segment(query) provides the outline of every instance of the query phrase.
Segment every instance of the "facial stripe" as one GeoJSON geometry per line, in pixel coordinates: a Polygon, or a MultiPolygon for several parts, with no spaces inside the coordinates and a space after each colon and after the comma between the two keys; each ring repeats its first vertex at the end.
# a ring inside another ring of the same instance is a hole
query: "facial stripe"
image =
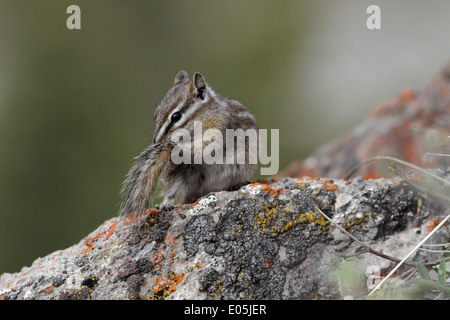
{"type": "MultiPolygon", "coordinates": [[[[167,119],[166,120],[164,123],[165,124],[167,124],[167,120],[175,111],[173,110],[179,108],[184,102],[183,96],[179,95],[173,103],[171,107],[167,109],[164,115],[163,119],[167,119]]],[[[160,130],[161,132],[161,129],[160,130]]]]}
{"type": "Polygon", "coordinates": [[[203,108],[204,104],[209,102],[208,100],[206,101],[195,101],[195,103],[191,96],[182,107],[176,110],[173,110],[173,112],[179,111],[183,114],[181,120],[174,124],[173,127],[176,128],[184,127],[187,123],[191,121],[193,114],[197,114],[198,110],[203,108]]]}
{"type": "Polygon", "coordinates": [[[187,111],[184,119],[183,124],[189,123],[191,121],[195,120],[199,120],[198,114],[200,114],[205,111],[203,110],[211,108],[209,103],[195,103],[192,107],[187,110],[189,111],[187,111]]]}
{"type": "Polygon", "coordinates": [[[181,102],[179,97],[176,101],[178,103],[173,107],[168,110],[165,115],[165,119],[164,123],[159,130],[155,141],[159,141],[161,139],[174,127],[178,128],[183,126],[186,122],[186,118],[192,111],[192,109],[195,109],[197,105],[192,103],[193,101],[192,97],[185,97],[181,102]],[[171,117],[175,112],[179,112],[182,114],[182,118],[177,123],[171,123],[171,117]]]}
{"type": "Polygon", "coordinates": [[[183,106],[185,101],[184,101],[183,97],[179,96],[175,101],[172,107],[168,109],[164,115],[165,120],[162,124],[158,131],[154,140],[156,142],[160,140],[170,128],[168,127],[171,126],[171,119],[170,119],[172,114],[177,111],[183,106]]]}
{"type": "Polygon", "coordinates": [[[188,123],[194,119],[195,120],[199,113],[201,109],[205,108],[209,108],[212,100],[211,96],[214,96],[211,90],[207,89],[206,100],[199,101],[195,101],[191,94],[186,95],[182,95],[178,96],[172,105],[172,107],[167,110],[164,115],[164,122],[162,123],[155,136],[154,142],[158,142],[162,140],[169,132],[177,128],[184,127],[188,123]],[[175,112],[179,112],[182,114],[182,118],[177,122],[171,124],[171,117],[175,112]]]}

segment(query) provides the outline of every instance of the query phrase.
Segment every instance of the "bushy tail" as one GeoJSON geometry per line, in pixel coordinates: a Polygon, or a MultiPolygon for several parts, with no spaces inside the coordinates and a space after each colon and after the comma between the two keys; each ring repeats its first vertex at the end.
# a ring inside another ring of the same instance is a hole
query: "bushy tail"
{"type": "Polygon", "coordinates": [[[158,182],[159,177],[164,168],[169,166],[170,162],[170,156],[173,145],[166,143],[158,143],[150,146],[140,154],[126,176],[121,192],[124,199],[121,205],[119,214],[120,216],[132,212],[140,212],[146,209],[155,192],[158,182]]]}

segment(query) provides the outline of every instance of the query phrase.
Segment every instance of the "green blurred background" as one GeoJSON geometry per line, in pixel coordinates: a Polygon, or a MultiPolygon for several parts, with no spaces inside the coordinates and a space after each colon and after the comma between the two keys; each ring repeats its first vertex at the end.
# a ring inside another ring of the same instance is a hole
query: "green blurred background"
{"type": "Polygon", "coordinates": [[[404,87],[421,88],[449,58],[450,4],[448,0],[439,1],[405,0],[388,1],[340,0],[275,1],[257,0],[122,1],[0,0],[0,273],[18,271],[38,257],[76,243],[105,220],[116,215],[120,199],[118,192],[134,157],[151,142],[154,109],[172,84],[175,74],[182,69],[202,72],[211,86],[219,92],[242,101],[257,117],[260,127],[280,129],[280,170],[293,160],[304,158],[318,146],[346,132],[360,122],[375,103],[388,98],[404,87]],[[366,28],[366,9],[371,3],[381,6],[382,30],[371,31],[366,28]],[[81,30],[66,29],[66,7],[76,3],[81,9],[81,30]]]}

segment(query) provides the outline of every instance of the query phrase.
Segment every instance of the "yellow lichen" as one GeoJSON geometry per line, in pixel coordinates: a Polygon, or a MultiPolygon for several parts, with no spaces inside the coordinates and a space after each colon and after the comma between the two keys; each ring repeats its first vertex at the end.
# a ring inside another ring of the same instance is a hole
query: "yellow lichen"
{"type": "Polygon", "coordinates": [[[359,213],[355,214],[353,213],[349,215],[348,219],[344,222],[343,227],[347,230],[348,230],[355,226],[363,226],[364,228],[364,225],[367,220],[372,214],[370,213],[359,213]]]}
{"type": "Polygon", "coordinates": [[[220,300],[222,296],[223,290],[223,286],[222,288],[223,282],[223,280],[218,280],[216,283],[216,291],[213,292],[213,299],[216,300],[220,300]]]}
{"type": "Polygon", "coordinates": [[[322,216],[316,212],[310,212],[302,213],[300,208],[292,212],[290,205],[284,206],[282,202],[277,202],[271,205],[264,204],[260,205],[261,210],[255,214],[255,228],[262,232],[272,232],[273,236],[276,236],[289,230],[299,224],[314,223],[323,228],[323,232],[325,233],[325,226],[329,223],[322,216]]]}

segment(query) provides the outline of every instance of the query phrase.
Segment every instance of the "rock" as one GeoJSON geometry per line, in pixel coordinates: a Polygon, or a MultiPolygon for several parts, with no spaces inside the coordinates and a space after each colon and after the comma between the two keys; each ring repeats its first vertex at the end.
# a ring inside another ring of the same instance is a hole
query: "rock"
{"type": "MultiPolygon", "coordinates": [[[[364,121],[350,132],[339,138],[321,147],[313,154],[304,161],[295,161],[283,172],[277,177],[297,177],[304,176],[338,178],[344,178],[353,168],[369,158],[376,156],[392,156],[423,167],[450,166],[450,157],[436,156],[429,153],[450,154],[450,64],[434,77],[428,86],[421,90],[403,89],[396,97],[376,105],[364,121]]],[[[386,176],[386,163],[380,162],[374,162],[361,167],[358,171],[358,175],[367,178],[378,178],[386,176]]]]}
{"type": "MultiPolygon", "coordinates": [[[[397,97],[376,107],[367,120],[350,133],[322,148],[300,165],[294,165],[283,175],[288,177],[253,183],[235,191],[210,193],[192,204],[178,206],[173,211],[164,213],[151,209],[144,213],[111,218],[75,245],[35,260],[32,265],[12,274],[6,273],[0,276],[0,300],[31,299],[357,299],[367,297],[374,269],[380,274],[391,269],[395,263],[379,256],[362,251],[360,245],[334,226],[318,212],[317,207],[356,238],[387,255],[401,259],[443,218],[449,203],[435,197],[436,182],[422,174],[407,176],[412,182],[423,186],[420,191],[400,178],[380,178],[382,172],[378,167],[369,165],[361,167],[358,173],[366,178],[342,179],[353,166],[372,156],[381,155],[395,156],[418,164],[448,169],[435,169],[434,173],[449,178],[448,157],[434,157],[432,162],[424,154],[432,144],[424,143],[429,138],[450,136],[450,67],[434,78],[428,87],[420,91],[405,90],[397,97]],[[319,177],[338,177],[333,180],[319,177]]],[[[410,260],[422,262],[440,258],[441,254],[418,251],[410,260]]],[[[435,234],[430,242],[447,243],[448,223],[435,234]]],[[[433,151],[450,153],[448,140],[441,140],[433,151]]],[[[441,193],[448,194],[440,185],[441,193]]]]}
{"type": "MultiPolygon", "coordinates": [[[[31,265],[14,274],[5,273],[0,278],[0,299],[287,299],[336,298],[367,294],[367,288],[361,292],[340,292],[337,266],[345,261],[344,256],[354,255],[359,246],[331,224],[315,210],[315,205],[356,237],[389,255],[403,257],[410,249],[407,243],[419,241],[430,216],[439,212],[439,205],[401,181],[388,179],[366,180],[359,178],[352,181],[303,178],[286,178],[243,186],[239,191],[211,193],[193,204],[179,206],[173,212],[164,213],[151,209],[144,214],[110,218],[77,244],[38,259],[31,265]]],[[[367,253],[356,255],[362,270],[374,264],[383,269],[392,266],[392,262],[367,253]]]]}

